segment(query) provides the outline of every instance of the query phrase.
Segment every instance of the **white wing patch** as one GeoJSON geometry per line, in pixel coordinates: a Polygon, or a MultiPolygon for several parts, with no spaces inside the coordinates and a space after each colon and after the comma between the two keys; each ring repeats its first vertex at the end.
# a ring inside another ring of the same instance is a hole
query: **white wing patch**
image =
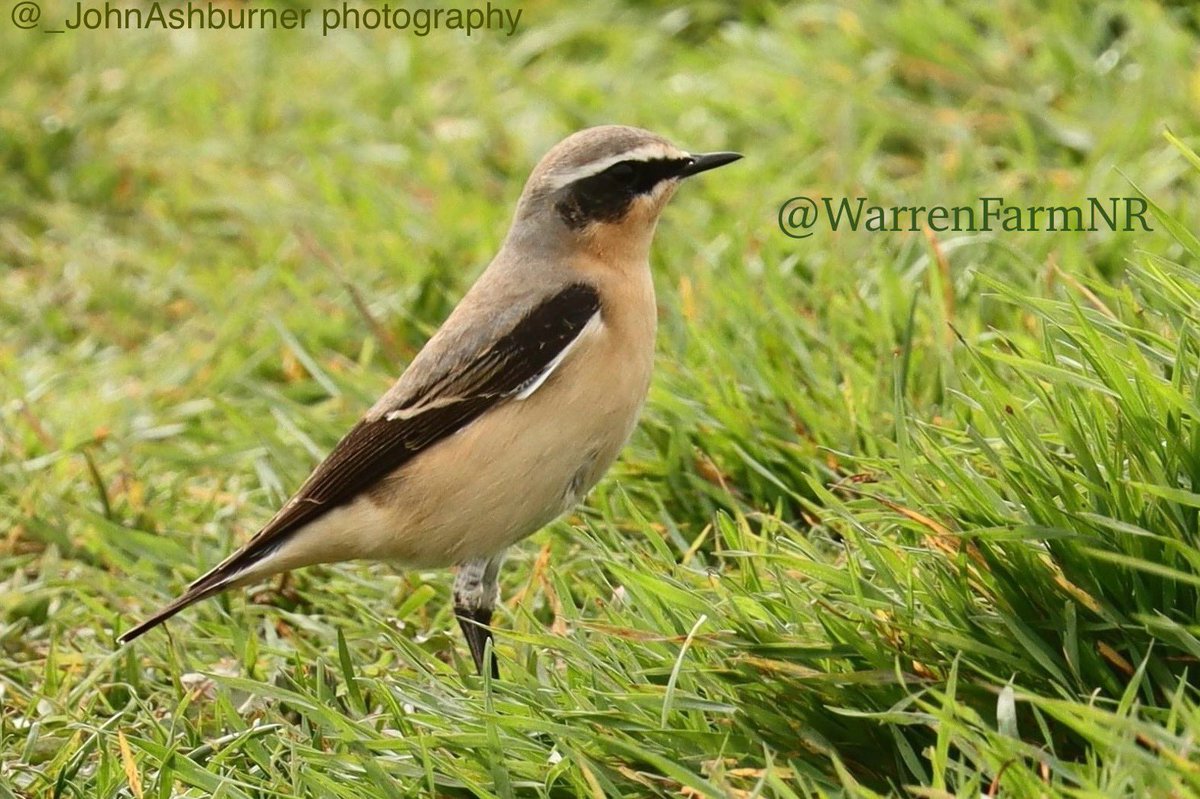
{"type": "Polygon", "coordinates": [[[408,408],[404,408],[388,412],[385,416],[387,421],[405,420],[416,417],[428,411],[436,408],[449,406],[461,401],[460,397],[455,396],[453,397],[441,397],[429,402],[424,402],[408,408]]]}
{"type": "Polygon", "coordinates": [[[515,400],[525,400],[536,392],[582,340],[602,325],[601,315],[598,311],[593,314],[577,336],[570,341],[546,366],[543,370],[514,391],[513,395],[515,400]]]}
{"type": "MultiPolygon", "coordinates": [[[[516,400],[525,400],[539,389],[555,370],[560,366],[582,339],[593,333],[603,324],[600,311],[596,311],[575,337],[537,374],[506,394],[516,400]]],[[[419,403],[411,407],[390,411],[383,417],[388,421],[408,420],[435,408],[452,405],[462,400],[459,396],[437,397],[431,401],[419,403]]]]}

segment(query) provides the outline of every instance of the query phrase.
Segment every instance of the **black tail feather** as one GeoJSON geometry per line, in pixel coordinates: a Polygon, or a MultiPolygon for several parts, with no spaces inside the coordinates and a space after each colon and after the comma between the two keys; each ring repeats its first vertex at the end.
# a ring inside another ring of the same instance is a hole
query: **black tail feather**
{"type": "Polygon", "coordinates": [[[120,643],[127,643],[167,620],[189,606],[230,588],[245,584],[248,571],[259,561],[271,555],[278,547],[278,542],[255,545],[253,539],[248,545],[234,553],[190,584],[182,595],[144,621],[117,637],[120,643]]]}
{"type": "Polygon", "coordinates": [[[231,586],[228,580],[222,580],[204,585],[198,583],[189,588],[185,593],[145,620],[119,636],[118,641],[123,644],[132,641],[146,632],[171,618],[181,611],[195,603],[221,592],[231,586]]]}

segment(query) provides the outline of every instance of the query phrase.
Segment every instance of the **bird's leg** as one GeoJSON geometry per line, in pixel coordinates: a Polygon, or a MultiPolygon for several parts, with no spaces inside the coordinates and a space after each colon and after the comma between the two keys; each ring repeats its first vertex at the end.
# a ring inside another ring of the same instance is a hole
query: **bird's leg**
{"type": "MultiPolygon", "coordinates": [[[[504,556],[502,552],[490,557],[467,561],[460,565],[454,584],[455,613],[467,642],[479,674],[483,676],[485,655],[488,641],[493,638],[489,625],[499,593],[498,576],[504,556]]],[[[490,671],[493,678],[499,678],[497,662],[493,651],[490,660],[490,671]]]]}

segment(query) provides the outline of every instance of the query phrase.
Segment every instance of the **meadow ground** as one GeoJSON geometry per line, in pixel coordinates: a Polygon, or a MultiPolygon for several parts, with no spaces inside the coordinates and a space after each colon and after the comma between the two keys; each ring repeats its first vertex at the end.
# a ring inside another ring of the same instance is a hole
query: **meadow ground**
{"type": "MultiPolygon", "coordinates": [[[[982,2],[882,2],[811,6],[525,3],[516,35],[399,32],[21,31],[0,17],[0,566],[0,797],[789,796],[1193,796],[1200,790],[1200,521],[1200,287],[1197,15],[1189,4],[982,2]],[[497,248],[523,177],[549,145],[574,129],[601,122],[637,123],[693,149],[739,149],[746,160],[684,186],[661,224],[652,260],[660,299],[659,365],[643,423],[620,463],[578,512],[518,547],[507,565],[497,640],[503,680],[480,681],[455,630],[447,572],[401,572],[379,564],[318,568],[200,605],[129,647],[114,638],[253,532],[410,358],[497,248]],[[1153,231],[831,232],[792,240],[777,225],[779,206],[793,196],[866,197],[882,205],[965,205],[993,195],[1019,206],[1080,205],[1089,197],[1148,197],[1153,231]]],[[[46,0],[45,18],[66,15],[67,2],[46,0]]]]}

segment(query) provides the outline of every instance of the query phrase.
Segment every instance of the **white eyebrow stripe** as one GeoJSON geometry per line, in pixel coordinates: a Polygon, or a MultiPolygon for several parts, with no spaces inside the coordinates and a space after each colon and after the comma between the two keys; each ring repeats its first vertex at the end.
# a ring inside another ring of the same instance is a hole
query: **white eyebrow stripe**
{"type": "Polygon", "coordinates": [[[576,181],[597,174],[621,161],[648,161],[658,159],[677,159],[688,158],[691,154],[662,143],[651,143],[596,161],[591,162],[556,176],[551,188],[556,190],[576,181]]]}

